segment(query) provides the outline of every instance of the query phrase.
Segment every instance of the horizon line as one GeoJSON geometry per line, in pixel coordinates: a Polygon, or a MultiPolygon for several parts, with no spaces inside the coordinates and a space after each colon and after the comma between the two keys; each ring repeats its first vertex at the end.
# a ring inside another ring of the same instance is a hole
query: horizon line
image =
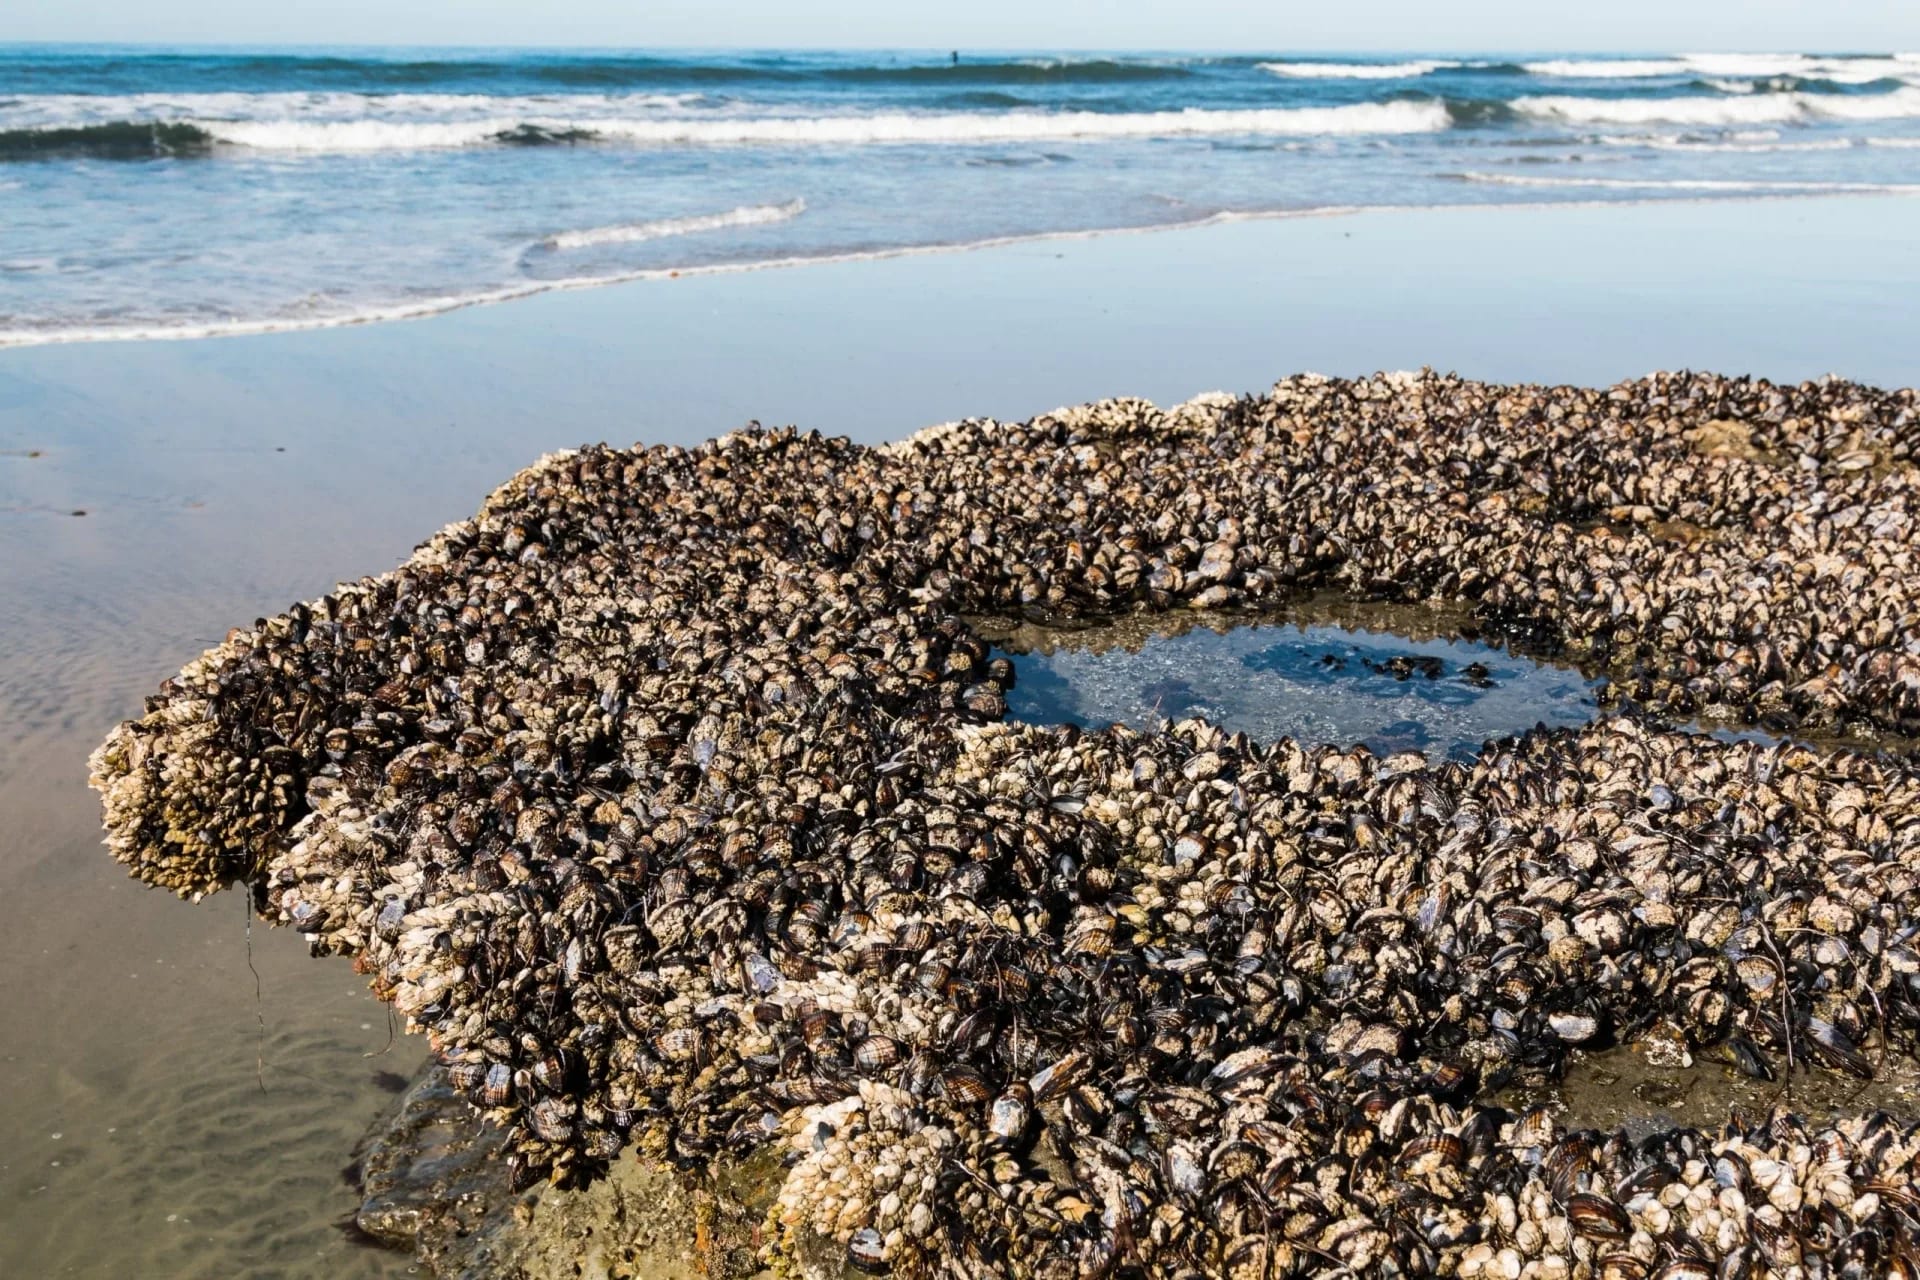
{"type": "Polygon", "coordinates": [[[474,51],[529,50],[615,54],[619,53],[760,54],[846,52],[946,55],[957,52],[991,56],[1047,54],[1140,57],[1164,55],[1186,56],[1391,58],[1424,56],[1510,58],[1571,54],[1604,58],[1682,57],[1707,54],[1741,56],[1900,57],[1917,52],[1900,48],[1654,48],[1539,46],[1528,48],[1453,47],[1440,46],[1387,48],[1332,47],[1082,46],[1054,45],[1006,46],[901,45],[881,43],[734,45],[532,42],[460,43],[434,41],[284,41],[165,39],[0,39],[0,48],[275,50],[455,50],[474,51]]]}

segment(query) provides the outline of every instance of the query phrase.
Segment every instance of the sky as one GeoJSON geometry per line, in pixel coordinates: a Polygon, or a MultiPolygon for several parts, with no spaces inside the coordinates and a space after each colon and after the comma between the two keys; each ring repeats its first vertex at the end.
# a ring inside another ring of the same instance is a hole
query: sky
{"type": "Polygon", "coordinates": [[[1920,0],[1588,0],[1574,5],[1547,0],[1038,0],[841,0],[836,4],[786,0],[269,0],[0,0],[0,40],[264,44],[529,45],[632,47],[888,47],[893,48],[1322,51],[1647,51],[1920,51],[1920,0]]]}

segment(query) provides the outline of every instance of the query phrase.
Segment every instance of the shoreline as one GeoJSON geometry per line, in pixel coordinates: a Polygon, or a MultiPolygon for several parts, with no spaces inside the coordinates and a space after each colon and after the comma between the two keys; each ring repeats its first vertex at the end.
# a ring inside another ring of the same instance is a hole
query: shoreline
{"type": "Polygon", "coordinates": [[[1763,181],[1675,182],[1598,179],[1550,179],[1468,173],[1441,175],[1458,180],[1517,186],[1562,185],[1600,189],[1670,189],[1698,191],[1702,194],[1642,198],[1336,205],[1260,210],[1224,210],[1187,221],[1019,233],[970,241],[902,245],[889,248],[672,267],[649,267],[599,276],[580,276],[499,286],[412,303],[385,304],[364,312],[308,319],[272,318],[197,325],[52,330],[45,333],[0,329],[0,351],[50,346],[138,342],[167,342],[287,334],[400,323],[545,296],[663,280],[726,276],[924,257],[963,255],[1009,247],[1194,231],[1219,226],[1361,216],[1482,211],[1508,213],[1859,198],[1920,198],[1920,184],[1779,183],[1763,181]]]}

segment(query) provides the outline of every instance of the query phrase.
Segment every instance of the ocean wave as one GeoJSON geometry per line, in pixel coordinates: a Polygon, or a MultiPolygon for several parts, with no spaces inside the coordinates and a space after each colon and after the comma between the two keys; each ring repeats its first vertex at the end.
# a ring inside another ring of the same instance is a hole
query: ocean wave
{"type": "Polygon", "coordinates": [[[1681,56],[1691,69],[1707,76],[1760,78],[1783,77],[1826,80],[1844,84],[1862,84],[1881,79],[1920,75],[1920,63],[1903,55],[1882,56],[1828,57],[1799,54],[1765,55],[1724,54],[1687,54],[1681,56]]]}
{"type": "Polygon", "coordinates": [[[1435,100],[1353,104],[1345,106],[1110,113],[1084,111],[926,114],[887,113],[859,116],[601,122],[594,126],[606,135],[636,142],[718,145],[764,143],[781,144],[952,143],[1259,134],[1288,136],[1438,132],[1452,123],[1444,104],[1435,100]]]}
{"type": "Polygon", "coordinates": [[[1390,79],[1419,77],[1437,70],[1459,68],[1463,63],[1430,59],[1395,63],[1344,62],[1262,62],[1255,64],[1259,69],[1280,77],[1310,79],[1390,79]]]}
{"type": "Polygon", "coordinates": [[[1565,95],[1530,96],[1514,99],[1511,107],[1524,115],[1577,123],[1623,125],[1665,123],[1699,126],[1726,126],[1792,123],[1820,118],[1856,120],[1920,117],[1920,89],[1906,88],[1880,94],[1847,96],[1800,93],[1766,94],[1735,98],[1707,98],[1701,97],[1596,99],[1565,95]]]}
{"type": "Polygon", "coordinates": [[[222,145],[265,150],[340,153],[459,147],[478,145],[536,146],[585,143],[597,138],[596,130],[570,122],[498,119],[450,123],[372,121],[306,122],[164,121],[120,121],[87,126],[31,128],[0,131],[0,162],[65,158],[124,160],[210,156],[222,145]]]}
{"type": "Polygon", "coordinates": [[[1886,183],[1831,181],[1801,181],[1754,179],[1681,179],[1593,178],[1558,177],[1467,171],[1444,176],[1467,182],[1519,187],[1636,190],[1664,190],[1710,192],[1758,191],[1768,192],[1920,194],[1920,183],[1886,183]]]}
{"type": "Polygon", "coordinates": [[[1897,119],[1920,116],[1920,88],[1906,88],[1883,94],[1846,96],[1800,95],[1812,114],[1841,120],[1897,119]]]}
{"type": "Polygon", "coordinates": [[[212,149],[214,137],[194,124],[120,121],[96,125],[0,130],[0,161],[57,158],[147,159],[206,153],[212,149]]]}
{"type": "Polygon", "coordinates": [[[547,249],[568,250],[614,244],[639,242],[735,227],[773,224],[793,219],[805,210],[805,200],[799,198],[780,204],[741,206],[723,212],[647,220],[558,233],[541,242],[547,249]]]}
{"type": "Polygon", "coordinates": [[[1781,77],[1828,80],[1845,84],[1864,84],[1881,79],[1920,76],[1920,60],[1904,54],[1849,57],[1824,57],[1802,54],[1764,55],[1697,53],[1655,58],[1627,59],[1552,59],[1522,63],[1523,70],[1536,76],[1587,79],[1640,79],[1687,75],[1740,79],[1763,79],[1781,77]]]}
{"type": "Polygon", "coordinates": [[[458,122],[386,121],[201,121],[196,125],[217,142],[256,150],[339,153],[456,148],[485,144],[533,145],[588,142],[598,136],[598,123],[551,120],[532,121],[501,118],[458,122]]]}
{"type": "Polygon", "coordinates": [[[912,85],[970,83],[1013,84],[1099,84],[1145,82],[1188,78],[1194,73],[1176,61],[1096,59],[1026,59],[990,62],[966,61],[917,65],[825,68],[813,74],[826,81],[850,83],[895,83],[912,85]]]}
{"type": "MultiPolygon", "coordinates": [[[[691,119],[599,118],[497,118],[456,121],[201,120],[107,126],[137,139],[163,129],[175,136],[263,151],[334,153],[456,148],[480,145],[603,142],[660,145],[801,145],[956,144],[1016,141],[1251,135],[1299,136],[1438,132],[1452,123],[1445,104],[1432,100],[1321,107],[1172,111],[1143,113],[1057,112],[948,113],[691,119]]],[[[17,145],[26,150],[43,130],[21,130],[17,145]]]]}
{"type": "Polygon", "coordinates": [[[29,94],[0,101],[0,130],[192,121],[349,123],[365,120],[396,122],[451,123],[498,118],[525,119],[553,115],[626,117],[668,111],[700,110],[716,103],[704,94],[589,94],[491,95],[475,93],[440,93],[258,92],[228,91],[206,93],[66,94],[29,94]]]}
{"type": "Polygon", "coordinates": [[[1654,59],[1553,59],[1521,63],[1522,69],[1529,74],[1538,76],[1593,79],[1631,78],[1635,79],[1687,74],[1692,70],[1684,60],[1679,58],[1654,59]]]}

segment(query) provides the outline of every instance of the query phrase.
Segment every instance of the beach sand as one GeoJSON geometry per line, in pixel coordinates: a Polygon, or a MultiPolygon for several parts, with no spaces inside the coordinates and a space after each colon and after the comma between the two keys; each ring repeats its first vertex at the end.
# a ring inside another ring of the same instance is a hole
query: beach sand
{"type": "Polygon", "coordinates": [[[956,415],[1026,416],[1065,403],[1128,393],[1170,402],[1208,389],[1252,390],[1302,368],[1341,374],[1428,364],[1487,379],[1603,383],[1661,368],[1696,367],[1793,379],[1829,372],[1889,386],[1920,382],[1920,246],[1906,199],[1839,198],[1624,206],[1381,212],[1022,244],[980,251],[651,282],[542,297],[415,322],[235,339],[0,350],[0,773],[0,1079],[0,1275],[337,1276],[404,1275],[408,1260],[361,1248],[334,1225],[357,1199],[339,1176],[354,1142],[424,1057],[417,1041],[391,1043],[385,1014],[342,961],[310,962],[297,935],[255,928],[249,949],[241,899],[226,895],[191,910],[127,880],[98,845],[97,806],[84,784],[86,753],[164,677],[232,626],[323,591],[340,577],[382,570],[539,453],[591,440],[692,443],[756,418],[877,442],[956,415]]]}

